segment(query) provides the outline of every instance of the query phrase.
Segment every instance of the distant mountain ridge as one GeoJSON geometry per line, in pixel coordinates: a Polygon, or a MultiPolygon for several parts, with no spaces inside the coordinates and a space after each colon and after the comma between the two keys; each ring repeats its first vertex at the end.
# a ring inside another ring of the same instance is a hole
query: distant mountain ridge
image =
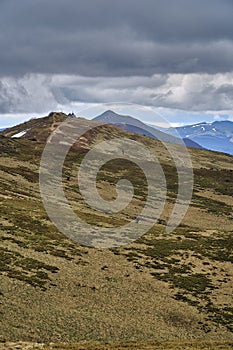
{"type": "MultiPolygon", "coordinates": [[[[150,137],[152,138],[161,140],[163,142],[168,142],[176,144],[180,144],[180,139],[173,135],[169,133],[164,132],[157,129],[148,125],[133,117],[128,115],[122,115],[118,114],[110,110],[108,110],[96,117],[92,119],[96,121],[101,121],[107,123],[112,124],[124,130],[135,133],[150,137]]],[[[196,148],[202,148],[201,146],[192,140],[189,140],[186,136],[183,140],[186,146],[196,148]]]]}
{"type": "MultiPolygon", "coordinates": [[[[60,112],[51,112],[49,115],[43,118],[35,118],[9,128],[0,129],[0,135],[16,139],[20,138],[34,141],[45,142],[50,134],[58,124],[68,118],[76,118],[74,113],[67,114],[60,112]]],[[[169,132],[164,132],[146,124],[133,117],[118,114],[110,110],[109,110],[96,117],[91,120],[96,121],[100,121],[107,124],[110,124],[125,131],[145,136],[165,142],[176,144],[181,144],[181,139],[169,132]]],[[[202,147],[194,141],[187,138],[183,138],[184,144],[188,147],[197,148],[201,149],[202,147]]]]}
{"type": "Polygon", "coordinates": [[[174,128],[172,128],[163,130],[171,135],[174,135],[174,129],[178,132],[182,138],[188,138],[195,142],[199,143],[203,147],[210,150],[226,153],[233,155],[233,122],[229,121],[216,121],[212,123],[206,123],[206,122],[174,128]]]}

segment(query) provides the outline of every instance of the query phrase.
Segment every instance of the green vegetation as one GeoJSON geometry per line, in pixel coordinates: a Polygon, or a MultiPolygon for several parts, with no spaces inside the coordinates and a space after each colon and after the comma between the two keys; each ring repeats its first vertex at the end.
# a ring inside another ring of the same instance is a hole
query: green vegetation
{"type": "MultiPolygon", "coordinates": [[[[216,284],[215,277],[217,274],[212,270],[217,270],[213,262],[233,262],[233,256],[232,252],[233,240],[232,232],[223,232],[206,237],[200,234],[192,228],[184,227],[180,227],[176,231],[177,238],[173,239],[169,237],[161,238],[158,235],[158,227],[153,236],[153,230],[151,230],[147,237],[141,238],[138,242],[137,247],[113,249],[114,254],[122,254],[126,256],[128,260],[134,263],[136,267],[144,267],[148,268],[152,276],[157,279],[168,283],[170,288],[174,290],[174,298],[182,301],[194,306],[199,310],[207,314],[209,319],[213,320],[217,324],[221,324],[232,331],[232,325],[229,320],[233,318],[232,307],[214,307],[211,298],[212,291],[220,289],[222,284],[230,282],[229,275],[222,280],[217,281],[221,284],[216,284]],[[196,272],[198,266],[203,266],[198,268],[201,272],[196,272]],[[204,259],[209,259],[209,261],[204,261],[204,259]]],[[[163,228],[161,228],[159,233],[163,233],[163,228]]]]}
{"type": "Polygon", "coordinates": [[[5,249],[0,247],[0,254],[1,258],[0,263],[0,270],[1,274],[6,275],[11,278],[19,280],[29,284],[34,287],[38,287],[42,289],[42,290],[46,290],[46,285],[50,280],[48,272],[55,273],[59,270],[57,267],[49,265],[37,260],[30,258],[26,258],[16,251],[5,249]]]}
{"type": "Polygon", "coordinates": [[[205,188],[213,189],[216,193],[232,196],[233,194],[233,170],[231,169],[219,169],[213,168],[209,169],[205,168],[200,168],[202,169],[195,169],[194,171],[195,177],[195,181],[196,185],[200,187],[202,189],[207,189],[205,188]]]}

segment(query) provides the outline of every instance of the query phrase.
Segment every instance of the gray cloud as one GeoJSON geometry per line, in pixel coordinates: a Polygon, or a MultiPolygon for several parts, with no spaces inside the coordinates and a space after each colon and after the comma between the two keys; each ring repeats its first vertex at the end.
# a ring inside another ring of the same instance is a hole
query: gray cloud
{"type": "Polygon", "coordinates": [[[66,108],[71,108],[77,103],[87,103],[121,102],[142,104],[156,107],[171,108],[194,111],[202,111],[211,110],[215,111],[228,110],[233,110],[233,73],[219,73],[214,75],[194,73],[196,74],[157,74],[150,77],[137,76],[127,77],[89,77],[73,75],[27,75],[17,79],[10,77],[2,78],[0,86],[0,113],[19,113],[23,112],[28,113],[35,112],[40,113],[55,109],[66,108]]]}
{"type": "Polygon", "coordinates": [[[39,75],[27,75],[21,78],[11,78],[13,77],[2,78],[0,85],[0,113],[13,113],[36,112],[43,112],[52,108],[57,107],[57,99],[54,95],[52,91],[50,86],[51,82],[51,77],[39,75]]]}
{"type": "Polygon", "coordinates": [[[206,72],[211,73],[232,71],[233,63],[233,28],[232,24],[233,4],[231,0],[177,0],[173,1],[167,0],[121,0],[117,1],[109,0],[48,0],[12,0],[4,1],[0,0],[0,76],[12,75],[16,76],[31,73],[54,74],[76,74],[88,76],[119,76],[152,75],[156,73],[177,73],[206,72]]]}

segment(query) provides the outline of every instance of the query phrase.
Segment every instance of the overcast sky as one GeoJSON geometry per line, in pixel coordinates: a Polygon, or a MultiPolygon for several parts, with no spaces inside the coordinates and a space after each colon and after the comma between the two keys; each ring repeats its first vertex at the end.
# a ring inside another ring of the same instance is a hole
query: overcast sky
{"type": "Polygon", "coordinates": [[[0,126],[10,125],[31,116],[42,116],[51,110],[78,111],[87,104],[109,102],[131,102],[153,107],[174,123],[189,123],[219,119],[233,119],[233,0],[64,0],[0,0],[0,126]]]}

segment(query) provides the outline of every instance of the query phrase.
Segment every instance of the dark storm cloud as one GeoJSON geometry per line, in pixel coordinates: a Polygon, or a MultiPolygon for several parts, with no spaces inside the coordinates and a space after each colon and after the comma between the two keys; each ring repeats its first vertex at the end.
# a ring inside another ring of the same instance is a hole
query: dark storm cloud
{"type": "Polygon", "coordinates": [[[10,0],[6,1],[0,0],[0,76],[19,76],[27,73],[76,74],[88,76],[116,76],[145,75],[149,76],[155,73],[175,73],[206,72],[211,73],[232,71],[233,65],[233,28],[232,24],[233,10],[233,2],[229,0],[173,0],[123,0],[65,0],[10,0]]]}

